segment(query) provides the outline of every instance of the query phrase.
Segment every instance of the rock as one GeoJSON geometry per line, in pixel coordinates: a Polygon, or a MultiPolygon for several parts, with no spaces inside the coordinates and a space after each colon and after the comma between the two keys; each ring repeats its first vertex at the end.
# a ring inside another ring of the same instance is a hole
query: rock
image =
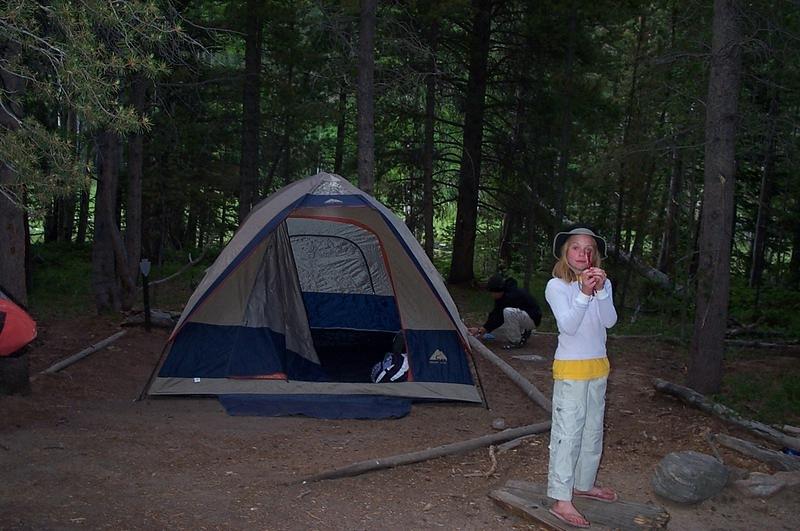
{"type": "Polygon", "coordinates": [[[726,467],[714,458],[708,455],[692,451],[670,453],[661,460],[656,467],[651,483],[656,494],[670,500],[680,503],[696,503],[712,497],[721,491],[728,481],[729,471],[726,467]]]}
{"type": "Polygon", "coordinates": [[[491,425],[493,429],[497,430],[501,430],[506,429],[507,426],[504,418],[497,418],[493,420],[491,425]]]}

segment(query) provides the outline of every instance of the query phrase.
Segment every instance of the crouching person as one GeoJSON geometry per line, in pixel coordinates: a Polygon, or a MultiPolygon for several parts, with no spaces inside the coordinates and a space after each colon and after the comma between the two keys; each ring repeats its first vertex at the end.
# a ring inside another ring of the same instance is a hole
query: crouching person
{"type": "Polygon", "coordinates": [[[491,332],[499,339],[507,342],[504,348],[521,348],[526,344],[536,326],[540,324],[542,314],[537,302],[531,294],[518,286],[513,278],[504,278],[500,273],[488,278],[487,289],[494,300],[494,306],[482,327],[468,329],[471,334],[479,337],[491,332]]]}

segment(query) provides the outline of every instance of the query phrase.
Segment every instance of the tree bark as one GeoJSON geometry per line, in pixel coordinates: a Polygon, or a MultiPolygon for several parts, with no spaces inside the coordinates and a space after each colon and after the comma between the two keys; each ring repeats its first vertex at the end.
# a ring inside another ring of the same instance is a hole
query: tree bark
{"type": "Polygon", "coordinates": [[[369,194],[373,194],[375,173],[374,135],[374,101],[375,97],[374,78],[375,63],[374,58],[374,45],[376,29],[377,7],[377,0],[360,0],[358,57],[357,95],[358,149],[358,185],[360,189],[369,194]]]}
{"type": "Polygon", "coordinates": [[[425,113],[424,126],[423,167],[423,189],[422,212],[424,235],[424,249],[429,258],[433,261],[434,251],[434,208],[433,185],[435,138],[436,74],[437,65],[436,58],[438,39],[438,22],[432,21],[428,29],[428,40],[429,50],[428,71],[426,75],[425,113]]]}
{"type": "Polygon", "coordinates": [[[488,56],[490,45],[491,19],[491,0],[472,0],[472,8],[474,13],[472,25],[472,37],[470,47],[469,75],[465,100],[465,110],[463,144],[459,178],[456,221],[449,277],[449,281],[455,283],[470,282],[474,277],[474,258],[481,163],[481,152],[486,93],[488,56]]]}
{"type": "Polygon", "coordinates": [[[664,223],[658,261],[658,269],[667,275],[674,274],[675,252],[677,248],[677,242],[680,206],[680,197],[684,178],[683,171],[683,163],[681,154],[677,147],[679,137],[674,139],[671,150],[672,164],[664,223]]]}
{"type": "Polygon", "coordinates": [[[687,380],[690,387],[702,393],[713,393],[719,391],[722,382],[724,341],[728,311],[730,276],[730,260],[734,206],[736,124],[741,73],[741,41],[738,7],[736,0],[715,0],[714,7],[711,66],[707,101],[704,170],[703,212],[701,220],[694,329],[691,345],[687,380]]]}
{"type": "Polygon", "coordinates": [[[631,131],[633,127],[638,127],[639,111],[637,106],[638,76],[643,47],[647,36],[646,29],[646,18],[643,14],[639,19],[639,27],[633,61],[630,85],[627,98],[625,120],[622,135],[622,152],[618,171],[617,186],[617,199],[615,225],[613,240],[616,258],[622,251],[627,252],[629,248],[628,244],[623,242],[622,235],[626,206],[626,197],[628,188],[627,179],[628,166],[625,159],[625,152],[632,136],[631,131]]]}
{"type": "Polygon", "coordinates": [[[778,99],[776,94],[772,96],[768,116],[768,128],[765,143],[764,165],[763,166],[756,223],[751,248],[751,262],[749,280],[749,287],[760,286],[765,263],[765,254],[773,188],[773,182],[775,166],[775,147],[776,123],[778,115],[778,99]]]}
{"type": "MultiPolygon", "coordinates": [[[[126,218],[125,229],[125,246],[128,269],[119,273],[128,276],[128,281],[123,283],[122,309],[127,310],[132,308],[136,295],[135,286],[139,271],[142,243],[142,199],[144,140],[142,133],[136,133],[131,136],[128,145],[128,190],[125,213],[126,218]]],[[[135,110],[140,117],[144,115],[145,111],[147,86],[145,78],[139,74],[132,79],[131,88],[131,102],[135,110]]]]}
{"type": "Polygon", "coordinates": [[[793,219],[794,219],[792,234],[792,251],[789,266],[789,276],[791,284],[796,284],[800,283],[800,201],[796,201],[793,219]]]}
{"type": "Polygon", "coordinates": [[[240,225],[249,213],[256,199],[256,192],[258,183],[260,121],[261,58],[263,21],[260,4],[257,0],[247,0],[245,50],[245,66],[242,103],[242,127],[240,169],[238,220],[240,225]]]}
{"type": "Polygon", "coordinates": [[[578,13],[577,8],[577,2],[572,2],[570,8],[567,24],[568,28],[567,46],[564,61],[563,86],[561,102],[561,126],[558,162],[558,175],[555,206],[558,217],[563,217],[565,213],[566,201],[566,190],[569,177],[568,168],[571,143],[573,91],[574,79],[574,62],[577,34],[578,13]]]}
{"type": "MultiPolygon", "coordinates": [[[[10,295],[23,304],[27,304],[26,258],[27,243],[26,224],[22,194],[12,195],[7,187],[16,181],[13,170],[6,161],[0,161],[0,284],[10,295]]],[[[25,81],[5,68],[0,68],[0,83],[4,101],[0,108],[0,128],[6,130],[1,134],[8,134],[18,129],[24,112],[19,102],[25,89],[25,81]]],[[[17,47],[11,43],[5,43],[0,54],[4,62],[11,61],[18,53],[17,47]]]]}
{"type": "Polygon", "coordinates": [[[97,139],[97,149],[99,158],[94,219],[94,237],[92,249],[92,286],[97,312],[117,311],[121,309],[121,291],[114,247],[114,233],[119,231],[115,224],[120,154],[119,137],[115,132],[106,130],[99,133],[97,139]]]}
{"type": "Polygon", "coordinates": [[[343,78],[340,83],[338,100],[337,130],[334,160],[334,166],[333,170],[336,175],[341,175],[342,171],[344,155],[344,146],[346,134],[346,122],[347,100],[346,82],[343,78]]]}

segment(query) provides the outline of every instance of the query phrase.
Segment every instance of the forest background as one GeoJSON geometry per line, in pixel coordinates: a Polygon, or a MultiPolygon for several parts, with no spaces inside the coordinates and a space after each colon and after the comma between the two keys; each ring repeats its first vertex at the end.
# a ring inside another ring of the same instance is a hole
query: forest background
{"type": "MultiPolygon", "coordinates": [[[[687,382],[704,393],[722,388],[725,342],[734,333],[792,342],[800,331],[800,179],[798,168],[800,85],[800,9],[792,0],[623,2],[457,0],[437,1],[51,1],[10,0],[0,12],[0,250],[0,285],[42,320],[72,312],[114,312],[139,306],[140,259],[154,263],[153,277],[166,276],[202,256],[190,278],[197,280],[256,202],[284,185],[324,170],[343,175],[383,201],[405,221],[453,287],[475,285],[499,269],[515,277],[540,299],[552,266],[551,237],[570,220],[588,222],[606,236],[612,248],[608,264],[624,331],[654,331],[688,341],[687,382]]],[[[800,374],[777,383],[786,407],[800,403],[800,374]]]]}

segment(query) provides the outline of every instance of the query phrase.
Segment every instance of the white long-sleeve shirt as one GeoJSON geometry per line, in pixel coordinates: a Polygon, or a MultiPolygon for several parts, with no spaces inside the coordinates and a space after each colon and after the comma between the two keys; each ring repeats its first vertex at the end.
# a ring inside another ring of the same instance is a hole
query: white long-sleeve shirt
{"type": "Polygon", "coordinates": [[[606,357],[606,330],[617,322],[617,314],[613,304],[611,281],[606,279],[603,289],[596,292],[595,296],[588,296],[581,292],[578,281],[568,283],[556,277],[548,282],[545,292],[546,299],[555,317],[559,332],[557,348],[555,354],[556,360],[580,360],[606,357]]]}

